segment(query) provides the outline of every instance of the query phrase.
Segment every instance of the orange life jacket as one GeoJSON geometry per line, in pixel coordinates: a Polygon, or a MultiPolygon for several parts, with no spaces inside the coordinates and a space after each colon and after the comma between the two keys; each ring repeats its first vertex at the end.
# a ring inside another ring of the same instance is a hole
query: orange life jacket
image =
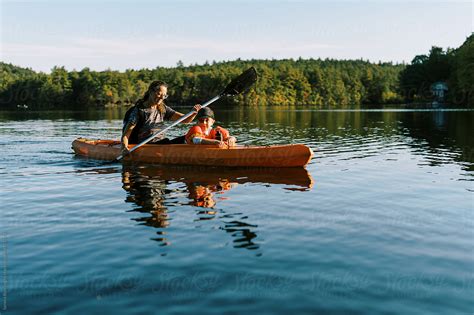
{"type": "Polygon", "coordinates": [[[196,137],[200,137],[206,139],[217,139],[222,141],[226,141],[230,136],[229,132],[225,129],[219,126],[215,128],[211,129],[211,130],[208,135],[206,135],[203,129],[198,125],[194,125],[194,126],[190,128],[190,129],[185,136],[186,142],[186,143],[191,144],[193,144],[193,138],[196,137]]]}

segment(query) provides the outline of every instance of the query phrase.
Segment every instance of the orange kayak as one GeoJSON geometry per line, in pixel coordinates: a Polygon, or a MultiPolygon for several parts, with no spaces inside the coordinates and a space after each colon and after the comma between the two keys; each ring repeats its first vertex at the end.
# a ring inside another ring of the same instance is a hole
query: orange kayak
{"type": "MultiPolygon", "coordinates": [[[[312,149],[302,144],[286,145],[264,146],[238,146],[230,148],[220,148],[210,145],[191,145],[187,144],[161,145],[145,144],[130,155],[124,158],[124,161],[131,161],[161,164],[190,165],[226,166],[237,167],[303,167],[309,162],[313,155],[312,149]]],[[[95,140],[83,138],[78,138],[72,142],[72,148],[76,154],[82,156],[94,159],[109,160],[113,160],[120,155],[120,141],[114,140],[95,140]]]]}

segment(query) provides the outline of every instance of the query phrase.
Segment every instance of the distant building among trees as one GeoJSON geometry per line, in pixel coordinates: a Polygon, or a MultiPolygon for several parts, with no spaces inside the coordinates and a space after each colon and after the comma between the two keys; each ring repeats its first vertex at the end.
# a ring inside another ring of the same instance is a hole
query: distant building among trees
{"type": "Polygon", "coordinates": [[[434,101],[439,102],[444,102],[446,94],[448,90],[448,87],[446,82],[441,81],[437,81],[431,85],[431,91],[434,98],[434,101]]]}
{"type": "Polygon", "coordinates": [[[448,49],[445,51],[439,47],[433,47],[430,51],[429,55],[417,55],[412,61],[400,74],[400,91],[406,103],[415,102],[446,102],[453,105],[474,107],[474,36],[472,33],[458,49],[448,49]]]}

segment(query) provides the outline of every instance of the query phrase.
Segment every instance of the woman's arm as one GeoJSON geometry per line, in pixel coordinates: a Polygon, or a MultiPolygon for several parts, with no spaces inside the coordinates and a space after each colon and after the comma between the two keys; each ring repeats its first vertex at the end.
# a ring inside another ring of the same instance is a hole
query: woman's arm
{"type": "Polygon", "coordinates": [[[122,155],[125,155],[129,153],[128,146],[129,143],[128,142],[133,129],[136,126],[132,125],[128,125],[127,128],[123,134],[121,138],[121,145],[122,155]]]}
{"type": "MultiPolygon", "coordinates": [[[[201,109],[201,105],[200,104],[196,104],[193,108],[194,113],[189,117],[181,122],[184,123],[188,123],[192,122],[195,117],[196,116],[198,111],[201,109]]],[[[172,121],[175,121],[179,119],[185,115],[179,112],[175,112],[171,118],[172,121]]]]}

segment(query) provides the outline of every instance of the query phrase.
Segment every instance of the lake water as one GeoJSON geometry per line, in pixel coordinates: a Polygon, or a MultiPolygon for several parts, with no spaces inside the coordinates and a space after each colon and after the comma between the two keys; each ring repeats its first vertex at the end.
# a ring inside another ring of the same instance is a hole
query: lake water
{"type": "MultiPolygon", "coordinates": [[[[119,138],[122,112],[115,110],[96,112],[0,112],[1,237],[2,293],[1,314],[90,314],[95,313],[148,314],[472,314],[474,290],[474,197],[474,111],[413,111],[405,110],[345,111],[321,111],[298,108],[260,108],[216,109],[219,122],[244,144],[306,143],[316,154],[306,169],[230,169],[111,164],[74,157],[70,144],[76,137],[119,138]]],[[[186,126],[171,131],[174,137],[186,131],[186,126]]]]}

